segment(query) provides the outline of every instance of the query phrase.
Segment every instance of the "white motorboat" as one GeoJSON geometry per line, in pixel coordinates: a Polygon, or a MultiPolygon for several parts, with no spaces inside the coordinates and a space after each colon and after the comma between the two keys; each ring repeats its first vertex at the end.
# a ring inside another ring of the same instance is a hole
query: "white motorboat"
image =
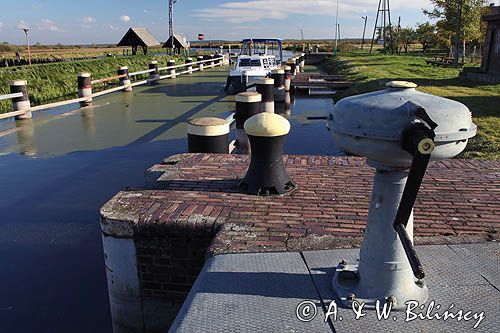
{"type": "Polygon", "coordinates": [[[233,69],[230,71],[225,91],[231,87],[235,93],[246,91],[247,86],[251,85],[263,78],[269,76],[272,71],[280,67],[283,59],[282,43],[282,39],[246,39],[242,41],[242,49],[233,69]]]}

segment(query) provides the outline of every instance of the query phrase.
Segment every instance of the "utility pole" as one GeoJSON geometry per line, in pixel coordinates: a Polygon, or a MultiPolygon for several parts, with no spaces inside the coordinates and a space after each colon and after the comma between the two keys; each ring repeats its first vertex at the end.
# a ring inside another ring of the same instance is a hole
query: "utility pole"
{"type": "Polygon", "coordinates": [[[29,28],[24,28],[20,29],[23,30],[26,36],[26,40],[28,55],[28,60],[30,67],[31,65],[31,54],[30,50],[29,35],[29,28]]]}
{"type": "Polygon", "coordinates": [[[173,50],[175,48],[174,41],[174,36],[173,19],[174,11],[173,13],[174,5],[177,1],[178,0],[169,0],[169,37],[171,40],[171,46],[173,50]]]}
{"type": "Polygon", "coordinates": [[[365,35],[367,23],[367,18],[369,17],[365,16],[362,16],[363,21],[364,19],[364,24],[363,35],[361,45],[361,50],[363,50],[364,43],[365,39],[365,35]]]}
{"type": "Polygon", "coordinates": [[[459,57],[459,50],[460,46],[461,34],[462,26],[461,28],[462,14],[463,0],[459,0],[458,2],[457,15],[457,27],[456,32],[457,30],[456,36],[454,52],[454,67],[458,67],[459,57]]]}
{"type": "Polygon", "coordinates": [[[304,36],[304,32],[302,28],[300,30],[301,34],[302,46],[302,52],[305,52],[304,36]]]}
{"type": "Polygon", "coordinates": [[[339,0],[337,0],[336,13],[335,33],[335,44],[334,55],[337,55],[338,41],[338,16],[339,4],[339,0]]]}

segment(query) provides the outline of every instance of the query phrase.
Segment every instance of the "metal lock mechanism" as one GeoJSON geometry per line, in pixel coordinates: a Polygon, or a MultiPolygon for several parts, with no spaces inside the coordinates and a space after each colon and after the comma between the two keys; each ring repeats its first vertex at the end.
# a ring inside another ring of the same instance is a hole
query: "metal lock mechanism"
{"type": "Polygon", "coordinates": [[[379,302],[391,302],[394,309],[403,308],[406,301],[413,300],[423,303],[428,299],[429,291],[424,281],[425,273],[413,244],[413,207],[428,165],[430,161],[454,157],[464,149],[468,140],[476,134],[477,128],[472,122],[471,114],[466,106],[458,102],[416,91],[414,82],[394,81],[387,84],[386,90],[345,98],[337,103],[328,121],[335,142],[344,151],[368,158],[368,164],[376,169],[367,223],[358,264],[339,263],[333,281],[333,289],[344,306],[350,306],[353,300],[366,303],[367,309],[379,302]]]}

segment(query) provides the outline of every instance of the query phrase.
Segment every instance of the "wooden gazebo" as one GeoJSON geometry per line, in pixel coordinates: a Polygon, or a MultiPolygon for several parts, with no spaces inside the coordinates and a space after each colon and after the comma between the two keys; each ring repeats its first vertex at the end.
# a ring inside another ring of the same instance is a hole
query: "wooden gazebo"
{"type": "Polygon", "coordinates": [[[130,28],[118,44],[117,46],[130,46],[132,49],[132,54],[135,55],[137,54],[137,50],[139,46],[142,47],[144,54],[147,54],[148,47],[156,46],[161,45],[152,35],[146,28],[130,28]]]}
{"type": "Polygon", "coordinates": [[[173,35],[163,44],[162,48],[168,48],[173,49],[178,53],[182,50],[190,48],[187,42],[184,38],[179,35],[173,35]]]}

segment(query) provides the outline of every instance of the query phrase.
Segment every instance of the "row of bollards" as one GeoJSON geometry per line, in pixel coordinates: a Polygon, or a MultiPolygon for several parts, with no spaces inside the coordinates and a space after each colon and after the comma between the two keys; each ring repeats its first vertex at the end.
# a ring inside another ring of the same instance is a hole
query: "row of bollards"
{"type": "MultiPolygon", "coordinates": [[[[282,113],[283,109],[276,109],[276,107],[284,105],[284,114],[290,113],[292,100],[290,94],[292,77],[300,72],[300,68],[304,69],[305,54],[290,59],[288,64],[282,68],[271,71],[270,78],[264,78],[256,83],[256,92],[249,91],[240,93],[235,96],[235,111],[234,116],[236,131],[236,153],[243,154],[248,154],[251,147],[247,133],[244,127],[247,120],[260,113],[282,113]]],[[[214,130],[222,127],[225,121],[218,118],[209,117],[195,119],[188,121],[188,151],[191,153],[229,153],[229,137],[230,127],[225,128],[226,133],[219,133],[219,130],[214,130]],[[206,126],[207,130],[199,130],[200,127],[206,126]],[[215,131],[220,134],[215,135],[215,131]],[[200,136],[205,138],[200,140],[200,136]]]]}

